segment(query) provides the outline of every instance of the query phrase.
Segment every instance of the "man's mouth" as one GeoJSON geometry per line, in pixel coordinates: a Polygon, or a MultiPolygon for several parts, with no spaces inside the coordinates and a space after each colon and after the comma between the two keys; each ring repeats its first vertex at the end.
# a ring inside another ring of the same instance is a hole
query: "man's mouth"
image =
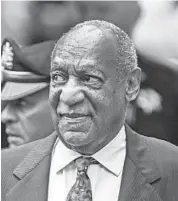
{"type": "Polygon", "coordinates": [[[7,136],[8,134],[7,140],[11,148],[13,146],[18,146],[24,143],[22,137],[20,135],[7,131],[6,130],[7,136]]]}
{"type": "Polygon", "coordinates": [[[81,113],[64,113],[59,115],[61,116],[59,117],[64,118],[62,117],[66,118],[70,118],[73,119],[82,118],[89,117],[89,115],[81,113]]]}
{"type": "Polygon", "coordinates": [[[21,137],[9,135],[7,138],[8,144],[9,142],[10,147],[14,146],[18,146],[23,144],[24,143],[21,137]]]}
{"type": "Polygon", "coordinates": [[[80,128],[81,129],[87,125],[85,124],[88,124],[91,120],[91,115],[84,113],[64,113],[60,115],[60,121],[61,125],[66,126],[67,126],[66,129],[75,128],[73,127],[78,128],[80,128]]]}

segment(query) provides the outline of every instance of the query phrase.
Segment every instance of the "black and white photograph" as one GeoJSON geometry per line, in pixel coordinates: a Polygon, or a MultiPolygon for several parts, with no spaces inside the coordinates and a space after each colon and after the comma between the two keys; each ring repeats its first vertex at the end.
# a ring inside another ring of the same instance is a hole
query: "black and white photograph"
{"type": "Polygon", "coordinates": [[[168,0],[114,1],[15,1],[1,0],[1,201],[178,201],[178,1],[168,0]]]}

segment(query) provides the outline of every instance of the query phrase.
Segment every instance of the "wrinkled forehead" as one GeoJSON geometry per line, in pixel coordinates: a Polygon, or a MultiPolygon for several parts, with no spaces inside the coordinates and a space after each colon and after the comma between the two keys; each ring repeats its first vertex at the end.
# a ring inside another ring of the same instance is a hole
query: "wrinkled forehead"
{"type": "Polygon", "coordinates": [[[94,26],[86,26],[79,28],[79,29],[72,32],[66,37],[64,44],[62,48],[66,48],[70,49],[75,48],[76,50],[79,49],[84,49],[89,50],[94,48],[104,36],[101,30],[94,26]]]}
{"type": "Polygon", "coordinates": [[[59,41],[58,46],[57,44],[56,50],[54,56],[59,56],[64,58],[69,56],[78,57],[83,57],[85,54],[97,49],[98,46],[101,45],[101,41],[103,41],[106,39],[108,34],[96,27],[91,25],[89,25],[80,28],[71,32],[65,37],[63,41],[59,41]]]}

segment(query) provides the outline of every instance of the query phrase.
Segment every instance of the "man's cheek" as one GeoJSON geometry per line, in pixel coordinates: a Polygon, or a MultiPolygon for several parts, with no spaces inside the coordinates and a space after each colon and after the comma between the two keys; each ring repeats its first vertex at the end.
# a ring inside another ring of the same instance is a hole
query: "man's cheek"
{"type": "Polygon", "coordinates": [[[52,109],[56,111],[57,109],[58,103],[59,105],[61,91],[63,91],[61,89],[57,89],[50,87],[49,100],[50,105],[52,109]]]}
{"type": "Polygon", "coordinates": [[[56,121],[58,117],[57,116],[57,107],[59,100],[58,96],[59,98],[57,91],[54,90],[50,88],[49,99],[50,107],[51,115],[53,120],[54,126],[56,125],[56,121]]]}

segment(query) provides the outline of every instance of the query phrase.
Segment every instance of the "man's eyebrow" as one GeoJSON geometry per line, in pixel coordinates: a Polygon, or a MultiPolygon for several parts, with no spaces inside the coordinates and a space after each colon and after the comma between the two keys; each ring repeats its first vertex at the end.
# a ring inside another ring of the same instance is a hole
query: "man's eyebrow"
{"type": "Polygon", "coordinates": [[[85,72],[99,73],[100,74],[104,77],[105,77],[104,74],[104,72],[97,66],[99,65],[93,64],[95,65],[91,64],[82,64],[84,65],[79,65],[79,66],[76,70],[75,68],[76,72],[86,73],[85,72]]]}
{"type": "Polygon", "coordinates": [[[65,67],[65,63],[63,62],[59,62],[53,61],[52,63],[51,70],[49,71],[60,70],[66,70],[65,67]]]}
{"type": "Polygon", "coordinates": [[[56,65],[53,64],[51,68],[52,71],[57,70],[65,70],[65,67],[61,65],[58,64],[56,65]]]}

